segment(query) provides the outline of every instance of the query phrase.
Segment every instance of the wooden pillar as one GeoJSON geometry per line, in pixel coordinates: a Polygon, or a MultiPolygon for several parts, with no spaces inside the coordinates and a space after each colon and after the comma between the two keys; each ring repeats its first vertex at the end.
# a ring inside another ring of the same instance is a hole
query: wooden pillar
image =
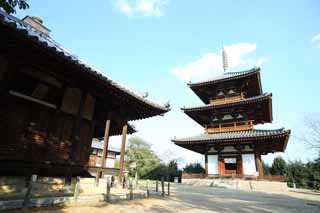
{"type": "Polygon", "coordinates": [[[105,128],[104,139],[103,149],[101,162],[101,166],[103,169],[106,165],[106,160],[108,148],[109,137],[110,125],[111,121],[109,118],[106,122],[105,128]]]}
{"type": "Polygon", "coordinates": [[[259,173],[259,177],[262,178],[264,175],[263,168],[262,164],[261,157],[260,153],[256,153],[255,156],[256,169],[259,173]]]}
{"type": "Polygon", "coordinates": [[[218,167],[219,175],[224,175],[225,173],[225,171],[224,158],[220,156],[218,156],[218,167]]]}
{"type": "Polygon", "coordinates": [[[4,79],[4,76],[7,70],[7,64],[5,58],[0,55],[0,81],[4,79]]]}
{"type": "Polygon", "coordinates": [[[126,138],[128,126],[127,123],[125,123],[122,130],[122,142],[121,147],[120,160],[120,164],[119,179],[122,180],[124,173],[124,160],[125,154],[126,138]]]}
{"type": "Polygon", "coordinates": [[[237,158],[237,173],[242,179],[243,173],[243,163],[241,153],[237,158]]]}
{"type": "Polygon", "coordinates": [[[205,156],[205,176],[208,177],[208,156],[206,151],[205,156]]]}

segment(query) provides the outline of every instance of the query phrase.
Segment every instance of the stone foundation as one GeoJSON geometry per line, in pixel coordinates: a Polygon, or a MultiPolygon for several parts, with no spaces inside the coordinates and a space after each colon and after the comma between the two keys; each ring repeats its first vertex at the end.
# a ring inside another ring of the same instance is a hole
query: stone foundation
{"type": "Polygon", "coordinates": [[[280,182],[262,181],[250,180],[230,179],[182,179],[181,183],[183,184],[197,186],[201,186],[216,187],[232,189],[251,191],[273,192],[281,192],[288,191],[288,188],[286,182],[280,182]]]}

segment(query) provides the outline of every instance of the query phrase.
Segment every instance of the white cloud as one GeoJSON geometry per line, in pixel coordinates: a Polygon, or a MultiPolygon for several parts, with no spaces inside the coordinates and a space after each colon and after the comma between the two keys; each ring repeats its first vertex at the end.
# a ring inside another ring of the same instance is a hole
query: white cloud
{"type": "Polygon", "coordinates": [[[317,48],[320,48],[320,33],[316,35],[311,39],[311,42],[313,45],[314,43],[317,48]]]}
{"type": "Polygon", "coordinates": [[[115,9],[120,12],[124,14],[130,18],[134,17],[147,16],[152,16],[159,17],[163,15],[163,8],[168,4],[168,0],[111,0],[115,9]]]}
{"type": "MultiPolygon", "coordinates": [[[[213,77],[219,75],[223,73],[222,58],[222,50],[218,51],[220,52],[206,53],[200,58],[185,65],[176,67],[171,70],[173,74],[185,81],[204,79],[209,77],[213,77]]],[[[256,58],[250,58],[246,57],[247,54],[252,53],[256,50],[256,43],[239,43],[237,44],[229,45],[224,47],[227,54],[228,64],[228,70],[229,70],[243,66],[259,66],[264,63],[268,61],[268,59],[264,57],[256,58]]]]}

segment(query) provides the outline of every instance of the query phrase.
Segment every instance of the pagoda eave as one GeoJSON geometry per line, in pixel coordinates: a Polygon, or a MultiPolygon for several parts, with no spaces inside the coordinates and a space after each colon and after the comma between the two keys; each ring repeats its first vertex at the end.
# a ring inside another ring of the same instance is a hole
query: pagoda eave
{"type": "MultiPolygon", "coordinates": [[[[205,154],[208,147],[213,146],[219,145],[226,146],[230,145],[232,146],[236,146],[240,144],[245,145],[251,145],[255,146],[255,150],[260,152],[264,154],[276,152],[284,152],[286,148],[290,134],[290,130],[278,129],[280,130],[254,130],[231,132],[227,132],[215,134],[204,134],[188,138],[177,139],[173,139],[172,142],[179,146],[201,154],[205,154]]],[[[242,151],[243,154],[249,151],[242,151]]]]}

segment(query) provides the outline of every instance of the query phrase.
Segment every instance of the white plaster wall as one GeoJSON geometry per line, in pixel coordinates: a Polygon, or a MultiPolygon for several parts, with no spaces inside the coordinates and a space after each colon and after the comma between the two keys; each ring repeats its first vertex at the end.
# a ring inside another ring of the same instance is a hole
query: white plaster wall
{"type": "Polygon", "coordinates": [[[208,174],[216,174],[220,173],[218,171],[218,155],[208,155],[208,174]]]}
{"type": "Polygon", "coordinates": [[[107,158],[106,165],[107,168],[114,168],[115,166],[115,159],[107,158]]]}
{"type": "Polygon", "coordinates": [[[244,175],[254,175],[256,173],[256,169],[255,160],[254,154],[242,154],[243,170],[244,175]]]}

